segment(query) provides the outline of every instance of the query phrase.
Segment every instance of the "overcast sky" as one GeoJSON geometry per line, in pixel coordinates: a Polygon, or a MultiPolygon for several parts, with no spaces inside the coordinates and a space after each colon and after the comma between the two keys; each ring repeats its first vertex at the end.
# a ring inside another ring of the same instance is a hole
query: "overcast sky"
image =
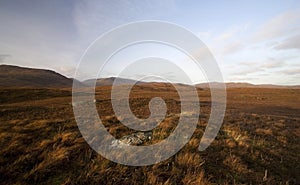
{"type": "MultiPolygon", "coordinates": [[[[208,47],[217,60],[224,77],[225,81],[244,82],[259,84],[282,84],[287,85],[300,84],[300,1],[296,0],[254,0],[244,1],[240,0],[218,1],[177,1],[173,0],[155,1],[126,0],[120,1],[109,0],[105,1],[93,0],[54,0],[50,1],[42,0],[1,0],[0,5],[0,63],[38,68],[52,69],[69,77],[73,77],[75,69],[81,56],[90,44],[103,33],[128,22],[146,20],[161,20],[177,24],[186,28],[198,36],[208,47]]],[[[113,70],[108,70],[106,75],[116,75],[113,70]]],[[[194,83],[200,81],[195,75],[194,83]]],[[[118,66],[117,61],[113,65],[118,66]]]]}

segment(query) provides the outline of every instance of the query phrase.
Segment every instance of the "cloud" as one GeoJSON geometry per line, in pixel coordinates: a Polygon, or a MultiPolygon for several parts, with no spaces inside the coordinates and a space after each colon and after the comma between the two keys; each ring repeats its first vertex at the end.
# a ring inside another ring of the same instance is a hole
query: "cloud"
{"type": "Polygon", "coordinates": [[[6,59],[11,57],[11,55],[7,54],[0,54],[0,64],[4,63],[6,59]]]}
{"type": "Polygon", "coordinates": [[[7,2],[9,7],[0,7],[0,19],[1,25],[0,32],[1,38],[0,47],[2,53],[8,53],[14,55],[9,60],[9,62],[16,65],[40,68],[44,68],[56,70],[62,65],[75,65],[81,53],[81,47],[77,39],[76,30],[70,19],[70,4],[62,1],[36,1],[34,4],[26,2],[20,1],[20,3],[7,2]]]}
{"type": "Polygon", "coordinates": [[[281,71],[281,73],[285,74],[286,75],[300,75],[300,68],[294,68],[290,69],[286,69],[281,71]]]}
{"type": "Polygon", "coordinates": [[[239,41],[234,41],[236,42],[232,42],[224,46],[224,50],[223,48],[222,53],[226,55],[227,54],[229,54],[234,53],[244,48],[244,45],[239,41]]]}
{"type": "Polygon", "coordinates": [[[273,48],[279,50],[294,49],[300,50],[300,33],[299,35],[293,36],[286,39],[276,46],[273,48]]]}
{"type": "Polygon", "coordinates": [[[238,27],[233,27],[235,28],[232,28],[222,33],[215,38],[215,42],[223,42],[229,40],[235,36],[240,30],[238,27]]]}
{"type": "Polygon", "coordinates": [[[259,61],[252,61],[240,62],[239,65],[234,66],[236,67],[232,67],[234,70],[235,71],[229,74],[233,76],[232,80],[233,79],[235,79],[235,77],[239,77],[244,78],[245,76],[255,74],[255,76],[262,76],[262,72],[269,72],[273,70],[274,69],[279,69],[287,66],[284,60],[280,60],[270,57],[269,58],[259,61]]]}
{"type": "Polygon", "coordinates": [[[177,9],[176,3],[172,0],[160,1],[151,1],[147,0],[142,2],[138,0],[125,0],[121,1],[113,0],[106,1],[90,0],[83,0],[81,1],[77,1],[72,14],[74,23],[80,36],[89,43],[91,42],[102,34],[122,24],[130,22],[148,19],[155,19],[161,15],[167,15],[177,9]]]}
{"type": "Polygon", "coordinates": [[[250,24],[249,23],[231,27],[226,31],[222,32],[214,37],[212,40],[211,45],[212,49],[214,50],[216,54],[220,54],[221,57],[235,53],[236,53],[241,50],[245,47],[244,42],[245,44],[244,37],[248,35],[246,35],[250,24]]]}
{"type": "Polygon", "coordinates": [[[217,42],[221,42],[227,40],[228,40],[234,36],[235,31],[231,31],[229,32],[225,32],[220,35],[215,39],[217,42]]]}
{"type": "Polygon", "coordinates": [[[285,64],[285,62],[281,60],[278,60],[274,58],[271,57],[266,60],[268,61],[263,62],[260,66],[260,67],[268,69],[273,68],[279,68],[284,66],[285,64]]]}
{"type": "Polygon", "coordinates": [[[235,76],[233,77],[229,77],[228,80],[230,82],[243,82],[243,81],[245,82],[248,81],[246,82],[257,79],[252,77],[239,76],[235,76]]]}
{"type": "Polygon", "coordinates": [[[239,64],[247,68],[253,68],[268,69],[284,67],[285,65],[284,59],[280,60],[276,59],[272,57],[270,57],[264,60],[258,61],[252,61],[240,62],[239,64]]]}
{"type": "Polygon", "coordinates": [[[299,10],[292,10],[287,12],[286,12],[279,15],[264,23],[258,30],[254,35],[253,40],[257,42],[263,41],[271,39],[280,37],[285,36],[288,34],[294,33],[298,31],[299,31],[300,21],[300,17],[299,10]]]}
{"type": "Polygon", "coordinates": [[[211,37],[211,33],[207,31],[208,32],[198,32],[196,35],[201,39],[209,39],[211,37]]]}
{"type": "Polygon", "coordinates": [[[244,68],[240,69],[240,71],[232,73],[230,74],[235,76],[237,75],[238,76],[242,75],[246,75],[259,72],[265,71],[263,68],[255,67],[251,68],[244,68]]]}
{"type": "Polygon", "coordinates": [[[216,42],[216,43],[229,41],[233,39],[234,40],[236,40],[237,37],[243,35],[249,29],[250,23],[245,23],[247,24],[235,25],[237,26],[232,26],[228,29],[217,36],[215,37],[214,42],[216,42]]]}

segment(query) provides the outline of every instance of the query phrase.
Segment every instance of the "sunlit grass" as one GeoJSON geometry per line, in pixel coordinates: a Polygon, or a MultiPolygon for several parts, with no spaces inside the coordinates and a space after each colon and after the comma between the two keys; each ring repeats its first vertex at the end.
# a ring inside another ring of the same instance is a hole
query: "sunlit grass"
{"type": "MultiPolygon", "coordinates": [[[[290,108],[285,117],[284,108],[270,104],[269,109],[275,109],[266,111],[254,102],[248,106],[239,103],[234,93],[238,94],[244,91],[229,92],[229,102],[224,123],[216,139],[206,151],[200,153],[197,149],[209,117],[210,110],[209,103],[202,107],[199,123],[190,141],[174,156],[157,164],[143,167],[133,167],[121,165],[110,161],[99,155],[89,147],[81,135],[74,119],[70,98],[70,94],[65,97],[52,97],[54,95],[45,90],[36,93],[48,92],[48,95],[34,102],[21,99],[13,102],[8,100],[1,104],[0,119],[0,174],[1,184],[136,184],[295,184],[299,183],[299,154],[300,148],[299,139],[300,135],[299,118],[295,109],[290,108]],[[252,106],[257,106],[256,110],[252,106]]],[[[176,128],[179,115],[180,105],[176,99],[176,94],[166,95],[165,98],[169,103],[168,115],[153,131],[153,139],[144,145],[157,143],[166,138],[176,128]]],[[[97,105],[101,119],[109,132],[117,138],[130,134],[134,131],[121,124],[122,117],[118,118],[112,114],[111,106],[109,101],[105,101],[97,105]]],[[[133,113],[142,115],[148,112],[148,101],[154,94],[146,93],[148,97],[141,105],[138,99],[134,100],[134,93],[131,105],[136,109],[133,113]]],[[[204,90],[198,93],[207,101],[208,91],[204,90]]],[[[138,89],[134,92],[139,94],[139,98],[144,94],[138,89]]],[[[33,90],[28,90],[29,97],[33,90]]],[[[277,91],[271,98],[275,99],[277,91]]],[[[26,89],[21,93],[26,95],[26,89]]],[[[18,97],[15,93],[12,97],[18,97]]]]}

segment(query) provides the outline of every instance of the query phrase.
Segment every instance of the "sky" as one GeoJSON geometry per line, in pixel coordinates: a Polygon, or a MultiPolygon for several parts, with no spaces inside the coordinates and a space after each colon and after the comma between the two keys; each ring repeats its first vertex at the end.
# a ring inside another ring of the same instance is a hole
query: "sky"
{"type": "MultiPolygon", "coordinates": [[[[0,64],[6,64],[37,68],[51,69],[68,77],[73,77],[82,56],[90,45],[103,34],[121,25],[136,21],[153,20],[166,21],[183,27],[197,35],[199,39],[203,41],[215,58],[226,82],[246,82],[258,84],[300,85],[300,1],[296,0],[261,0],[196,1],[171,0],[157,1],[125,0],[121,1],[109,0],[54,0],[50,1],[42,0],[1,0],[0,5],[0,64]]],[[[130,58],[129,54],[135,51],[141,52],[148,49],[169,53],[170,48],[162,46],[144,46],[139,48],[135,46],[119,56],[119,60],[112,61],[101,76],[116,76],[118,71],[130,58]]],[[[190,73],[194,84],[202,81],[203,74],[193,72],[192,67],[187,67],[186,73],[190,73]]],[[[130,71],[131,75],[126,76],[132,78],[140,78],[141,75],[150,73],[140,68],[130,71]]],[[[181,82],[181,76],[166,69],[159,72],[181,82]]],[[[80,77],[80,81],[89,78],[89,75],[80,77]]],[[[190,66],[185,60],[184,66],[190,66]]],[[[151,62],[149,59],[141,62],[151,62]]]]}

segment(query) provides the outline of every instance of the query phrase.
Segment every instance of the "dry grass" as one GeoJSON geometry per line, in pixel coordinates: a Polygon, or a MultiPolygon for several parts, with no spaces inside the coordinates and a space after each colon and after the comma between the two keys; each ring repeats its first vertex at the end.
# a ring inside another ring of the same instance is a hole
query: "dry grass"
{"type": "MultiPolygon", "coordinates": [[[[22,91],[10,89],[5,89],[0,92],[1,99],[0,112],[0,184],[196,184],[300,184],[299,173],[300,169],[299,156],[300,147],[299,106],[300,91],[287,89],[276,90],[268,89],[228,89],[228,107],[223,125],[216,139],[206,151],[200,153],[197,149],[209,117],[210,109],[210,99],[208,90],[198,90],[201,102],[201,116],[195,132],[188,144],[174,156],[165,161],[150,166],[140,167],[123,166],[110,161],[97,154],[86,144],[79,131],[73,116],[70,89],[22,89],[22,91]],[[31,94],[38,95],[39,98],[32,99],[31,94]]],[[[153,140],[145,145],[156,143],[167,137],[177,125],[180,111],[180,104],[178,95],[171,86],[163,86],[156,84],[152,87],[148,84],[144,86],[138,86],[132,91],[130,103],[134,113],[143,119],[149,116],[148,104],[152,97],[160,96],[167,102],[168,114],[164,121],[153,130],[153,140]]],[[[110,86],[97,89],[97,99],[103,99],[97,106],[101,119],[111,134],[118,138],[133,132],[119,122],[126,117],[117,119],[114,115],[109,99],[110,86]]]]}

